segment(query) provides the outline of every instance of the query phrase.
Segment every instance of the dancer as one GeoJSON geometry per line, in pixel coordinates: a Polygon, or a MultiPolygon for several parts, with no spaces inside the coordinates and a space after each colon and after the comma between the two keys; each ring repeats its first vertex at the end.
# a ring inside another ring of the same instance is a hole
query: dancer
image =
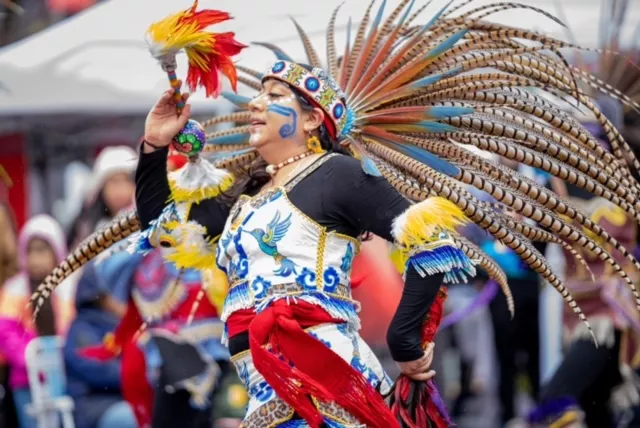
{"type": "Polygon", "coordinates": [[[27,412],[27,407],[32,400],[27,370],[26,351],[27,345],[36,337],[60,335],[64,337],[75,312],[73,304],[66,299],[61,288],[42,310],[42,315],[33,323],[29,315],[25,316],[23,309],[31,294],[51,269],[63,260],[67,253],[63,231],[58,222],[48,215],[38,215],[29,219],[20,231],[18,242],[18,262],[21,270],[5,283],[0,294],[0,351],[7,361],[9,368],[9,384],[13,394],[20,428],[37,427],[36,419],[27,412]]]}
{"type": "Polygon", "coordinates": [[[132,405],[139,427],[171,427],[180,424],[185,427],[210,426],[211,406],[216,383],[227,371],[229,356],[227,349],[220,342],[223,329],[214,300],[207,296],[198,297],[212,280],[211,273],[179,269],[163,262],[162,250],[158,249],[141,258],[124,252],[114,255],[99,265],[102,280],[118,286],[128,302],[123,318],[114,332],[108,334],[104,346],[86,348],[80,351],[83,356],[106,361],[122,356],[122,390],[124,398],[132,405]],[[192,310],[197,299],[199,303],[197,310],[192,310]]]}
{"type": "MultiPolygon", "coordinates": [[[[216,384],[229,372],[229,353],[220,341],[223,330],[219,317],[226,291],[226,281],[216,280],[217,269],[202,270],[180,269],[172,263],[164,263],[162,247],[142,257],[121,252],[99,263],[101,282],[117,285],[126,296],[128,304],[123,311],[123,319],[113,333],[108,335],[104,345],[85,349],[81,352],[88,357],[107,361],[122,356],[122,388],[125,399],[131,404],[140,427],[173,427],[180,424],[186,427],[211,426],[211,406],[216,384]]],[[[172,172],[185,165],[181,155],[169,154],[167,161],[167,171],[172,172]]]]}
{"type": "MultiPolygon", "coordinates": [[[[33,299],[37,306],[75,265],[142,227],[134,247],[143,251],[159,246],[169,249],[167,257],[182,267],[203,268],[216,263],[226,274],[230,287],[222,315],[232,359],[251,396],[244,426],[446,426],[450,423],[431,377],[432,344],[441,316],[446,290],[441,284],[463,280],[474,273],[474,261],[502,285],[510,309],[514,306],[503,273],[481,251],[454,233],[465,215],[512,249],[560,292],[577,316],[588,326],[583,313],[528,238],[584,246],[606,260],[623,278],[627,276],[613,258],[587,234],[571,227],[570,222],[577,221],[640,266],[607,232],[592,225],[578,210],[516,172],[484,160],[462,146],[471,145],[544,170],[602,195],[634,216],[639,188],[623,159],[605,152],[580,125],[542,98],[517,87],[535,87],[577,98],[581,104],[597,112],[597,108],[577,89],[573,74],[560,57],[541,53],[572,45],[537,34],[488,23],[483,18],[489,13],[522,5],[483,6],[456,16],[444,8],[426,25],[413,25],[420,12],[411,14],[412,1],[401,1],[388,18],[382,20],[384,4],[370,22],[369,8],[352,44],[348,45],[340,65],[333,38],[336,11],[328,26],[328,70],[324,69],[303,28],[298,25],[310,66],[294,62],[284,51],[267,43],[279,58],[264,74],[244,68],[240,81],[259,91],[253,100],[231,93],[227,97],[248,110],[219,117],[205,123],[240,122],[240,127],[208,134],[209,151],[219,152],[213,163],[197,153],[205,137],[197,122],[190,121],[187,97],[176,90],[175,70],[168,71],[173,88],[162,96],[147,118],[137,173],[137,211],[116,220],[85,243],[43,283],[33,299]],[[387,336],[393,357],[404,372],[393,387],[358,334],[357,303],[350,298],[351,261],[369,232],[395,242],[404,255],[405,288],[387,336]],[[190,154],[190,163],[167,179],[165,172],[168,147],[172,142],[190,154]],[[460,183],[476,186],[497,199],[493,205],[476,200],[460,183]],[[506,216],[500,207],[512,210],[547,227],[552,233],[506,216]],[[526,47],[515,39],[529,39],[541,45],[526,47]],[[391,390],[391,412],[382,396],[391,390]]],[[[628,150],[625,142],[603,117],[599,116],[622,151],[628,150]]],[[[179,19],[165,22],[148,37],[154,41],[179,19]]],[[[637,303],[640,298],[630,282],[637,303]]]]}

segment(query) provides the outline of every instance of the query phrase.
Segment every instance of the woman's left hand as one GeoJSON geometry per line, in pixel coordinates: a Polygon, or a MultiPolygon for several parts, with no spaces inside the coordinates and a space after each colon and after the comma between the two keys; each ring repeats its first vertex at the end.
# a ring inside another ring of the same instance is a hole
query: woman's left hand
{"type": "Polygon", "coordinates": [[[427,381],[435,376],[435,371],[430,369],[433,359],[433,352],[435,344],[433,342],[428,344],[422,357],[416,360],[407,362],[397,362],[403,374],[414,380],[421,381],[427,381]]]}

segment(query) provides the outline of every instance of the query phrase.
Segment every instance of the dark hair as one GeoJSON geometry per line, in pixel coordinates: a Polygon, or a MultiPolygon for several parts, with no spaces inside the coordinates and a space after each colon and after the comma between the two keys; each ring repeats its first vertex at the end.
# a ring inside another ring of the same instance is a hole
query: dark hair
{"type": "MultiPolygon", "coordinates": [[[[270,181],[271,177],[266,171],[267,163],[264,159],[259,157],[245,169],[239,169],[233,172],[236,178],[234,186],[230,189],[219,196],[219,200],[226,205],[233,206],[239,197],[243,194],[249,193],[260,188],[270,181]]],[[[352,156],[352,153],[345,147],[332,138],[324,122],[319,128],[321,147],[328,152],[338,153],[343,155],[352,156]]],[[[306,112],[311,112],[316,108],[312,102],[299,90],[286,82],[280,82],[286,85],[291,89],[299,103],[302,110],[306,112]]],[[[311,72],[311,67],[305,64],[299,64],[311,72]]]]}

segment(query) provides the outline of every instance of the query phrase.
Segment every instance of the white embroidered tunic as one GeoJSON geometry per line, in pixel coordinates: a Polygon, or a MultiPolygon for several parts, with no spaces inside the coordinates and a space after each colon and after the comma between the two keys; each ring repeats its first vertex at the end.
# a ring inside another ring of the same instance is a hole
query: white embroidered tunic
{"type": "Polygon", "coordinates": [[[350,277],[354,258],[359,249],[359,240],[334,232],[329,232],[294,206],[287,197],[285,187],[275,187],[266,190],[251,198],[246,196],[241,197],[230,213],[218,244],[218,266],[227,273],[230,288],[222,316],[224,322],[235,311],[254,307],[259,313],[279,298],[300,299],[321,306],[334,317],[358,325],[357,315],[358,305],[351,297],[350,277]]]}

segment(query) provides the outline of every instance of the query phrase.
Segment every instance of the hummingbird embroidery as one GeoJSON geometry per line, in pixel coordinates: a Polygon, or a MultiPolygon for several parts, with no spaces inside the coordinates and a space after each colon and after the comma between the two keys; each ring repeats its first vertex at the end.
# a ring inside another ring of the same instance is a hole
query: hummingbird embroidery
{"type": "Polygon", "coordinates": [[[291,224],[291,214],[282,221],[279,210],[268,224],[265,230],[261,229],[255,229],[248,231],[242,230],[248,233],[256,239],[262,252],[273,257],[280,267],[274,272],[278,275],[286,277],[296,272],[296,264],[292,261],[281,254],[278,249],[277,244],[286,234],[291,224]]]}

